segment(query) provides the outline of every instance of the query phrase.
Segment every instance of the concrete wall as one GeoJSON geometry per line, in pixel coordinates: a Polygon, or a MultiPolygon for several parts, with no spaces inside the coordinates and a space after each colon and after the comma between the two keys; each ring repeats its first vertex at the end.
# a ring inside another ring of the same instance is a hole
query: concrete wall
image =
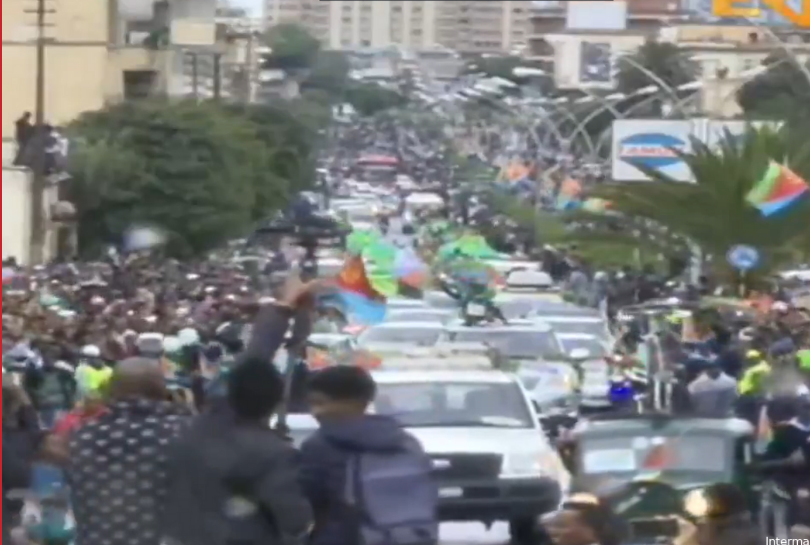
{"type": "MultiPolygon", "coordinates": [[[[83,0],[79,2],[58,1],[49,6],[53,11],[48,14],[46,36],[56,41],[47,46],[45,64],[46,99],[45,110],[48,121],[58,124],[69,122],[82,112],[101,108],[104,102],[105,74],[110,28],[109,0],[83,0]]],[[[23,111],[32,111],[34,107],[36,68],[34,38],[35,14],[25,12],[35,6],[33,2],[22,0],[3,0],[2,5],[2,137],[13,136],[13,124],[23,111]]]]}
{"type": "Polygon", "coordinates": [[[13,256],[21,263],[26,263],[29,257],[28,246],[30,235],[30,172],[26,169],[14,167],[3,166],[2,177],[2,255],[3,259],[13,256]]]}
{"type": "MultiPolygon", "coordinates": [[[[31,188],[32,178],[30,169],[12,166],[13,159],[16,151],[16,145],[11,141],[4,139],[2,145],[2,259],[13,256],[22,264],[28,263],[31,222],[31,188]]],[[[51,229],[46,235],[45,260],[50,259],[55,253],[55,245],[56,241],[55,230],[51,229]]],[[[49,210],[51,203],[56,203],[58,190],[55,186],[47,190],[45,196],[45,211],[49,210]]]]}

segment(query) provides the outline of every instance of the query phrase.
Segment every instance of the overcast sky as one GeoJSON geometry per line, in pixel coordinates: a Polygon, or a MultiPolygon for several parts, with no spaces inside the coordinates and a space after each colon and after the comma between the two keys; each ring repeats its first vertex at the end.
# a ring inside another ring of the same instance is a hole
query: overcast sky
{"type": "Polygon", "coordinates": [[[229,0],[229,3],[235,6],[242,7],[248,9],[251,13],[251,15],[257,17],[262,15],[262,0],[229,0]]]}

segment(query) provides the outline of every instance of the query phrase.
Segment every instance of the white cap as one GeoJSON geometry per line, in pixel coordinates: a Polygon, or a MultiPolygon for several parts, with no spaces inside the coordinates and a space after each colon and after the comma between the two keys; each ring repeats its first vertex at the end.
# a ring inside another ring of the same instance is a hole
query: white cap
{"type": "Polygon", "coordinates": [[[193,328],[186,328],[179,331],[178,336],[179,341],[181,342],[183,346],[187,346],[196,344],[200,342],[200,336],[197,330],[193,328]]]}
{"type": "Polygon", "coordinates": [[[182,349],[184,345],[180,338],[174,336],[170,336],[163,339],[163,351],[169,353],[176,352],[182,349]]]}
{"type": "Polygon", "coordinates": [[[99,348],[95,345],[85,345],[81,350],[81,355],[85,357],[92,358],[98,358],[101,356],[101,352],[99,348]]]}

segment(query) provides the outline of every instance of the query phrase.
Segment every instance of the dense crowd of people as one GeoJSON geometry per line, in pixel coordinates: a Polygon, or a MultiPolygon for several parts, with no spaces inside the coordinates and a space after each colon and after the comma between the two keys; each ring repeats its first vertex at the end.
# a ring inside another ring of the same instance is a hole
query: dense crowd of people
{"type": "MultiPolygon", "coordinates": [[[[54,545],[229,545],[258,543],[288,545],[435,545],[439,542],[438,493],[431,460],[420,444],[394,417],[368,413],[377,392],[371,373],[357,366],[336,366],[304,374],[304,380],[290,380],[300,364],[283,369],[271,364],[280,348],[302,361],[316,315],[329,321],[329,313],[315,308],[324,280],[304,281],[293,271],[268,296],[265,272],[286,270],[288,262],[281,254],[268,270],[250,271],[221,252],[198,262],[180,263],[147,251],[116,255],[95,263],[61,263],[24,270],[9,263],[3,291],[3,538],[9,542],[54,545]],[[321,428],[296,449],[281,417],[295,400],[316,418],[321,428]]],[[[810,312],[793,303],[784,289],[745,306],[704,308],[699,301],[713,290],[708,278],[701,286],[676,286],[649,270],[595,271],[575,249],[536,248],[529,236],[518,243],[578,304],[601,308],[617,333],[611,391],[614,410],[636,407],[639,396],[653,400],[653,383],[664,383],[671,393],[663,403],[668,410],[713,418],[739,416],[770,432],[748,470],[774,481],[790,507],[788,523],[802,533],[810,523],[808,504],[810,447],[810,312]],[[669,311],[623,316],[622,312],[676,294],[680,302],[669,311]],[[646,347],[645,374],[633,374],[646,347]]],[[[610,489],[584,484],[568,496],[557,511],[538,522],[537,543],[621,545],[627,528],[610,506],[610,489]]],[[[699,519],[685,520],[676,544],[710,545],[755,543],[759,535],[740,490],[726,483],[708,486],[704,494],[715,510],[699,519]]],[[[441,151],[432,154],[410,153],[411,175],[418,179],[445,176],[441,151]]],[[[466,224],[478,213],[482,224],[491,224],[487,210],[451,210],[444,218],[466,224]]],[[[379,132],[364,130],[354,146],[378,145],[379,132]]]]}

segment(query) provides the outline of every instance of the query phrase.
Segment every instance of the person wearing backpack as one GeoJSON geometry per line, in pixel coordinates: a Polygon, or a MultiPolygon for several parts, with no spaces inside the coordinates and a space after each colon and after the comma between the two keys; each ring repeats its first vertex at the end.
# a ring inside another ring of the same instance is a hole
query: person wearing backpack
{"type": "Polygon", "coordinates": [[[439,539],[438,502],[438,484],[434,478],[432,462],[416,438],[404,431],[399,422],[388,416],[366,414],[375,397],[376,386],[370,374],[359,367],[339,366],[325,369],[313,375],[308,383],[308,395],[312,413],[320,422],[320,429],[302,444],[299,477],[302,488],[312,505],[316,523],[310,545],[436,545],[439,539]]]}

